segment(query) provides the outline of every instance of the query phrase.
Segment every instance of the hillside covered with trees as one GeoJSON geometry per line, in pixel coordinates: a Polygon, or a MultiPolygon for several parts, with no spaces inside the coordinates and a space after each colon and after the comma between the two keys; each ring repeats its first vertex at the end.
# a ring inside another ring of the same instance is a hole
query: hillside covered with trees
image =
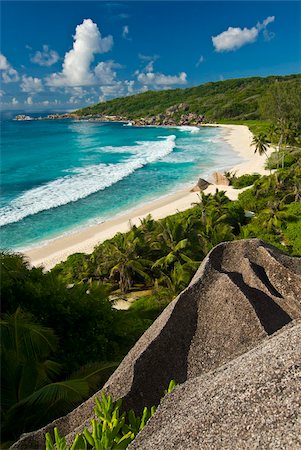
{"type": "MultiPolygon", "coordinates": [[[[153,116],[164,113],[167,108],[183,103],[189,105],[189,111],[197,114],[204,115],[207,121],[213,121],[225,119],[246,120],[267,119],[268,117],[260,106],[267,101],[266,95],[269,89],[276,81],[286,84],[289,90],[295,92],[296,103],[301,100],[301,74],[296,75],[244,78],[212,82],[189,88],[158,91],[150,91],[126,97],[118,98],[81,109],[75,112],[80,116],[93,115],[107,115],[120,116],[130,119],[153,116]]],[[[292,105],[292,109],[297,106],[292,105]]]]}

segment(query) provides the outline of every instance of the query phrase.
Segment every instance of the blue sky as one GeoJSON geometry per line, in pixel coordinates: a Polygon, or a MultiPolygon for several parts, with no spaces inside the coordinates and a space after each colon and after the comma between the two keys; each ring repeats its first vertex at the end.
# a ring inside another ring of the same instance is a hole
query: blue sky
{"type": "Polygon", "coordinates": [[[176,1],[161,2],[117,1],[49,1],[1,1],[1,48],[0,65],[2,109],[29,110],[69,110],[115,97],[151,90],[191,86],[210,81],[251,76],[281,75],[300,72],[301,62],[301,4],[296,1],[236,1],[232,2],[176,1]]]}

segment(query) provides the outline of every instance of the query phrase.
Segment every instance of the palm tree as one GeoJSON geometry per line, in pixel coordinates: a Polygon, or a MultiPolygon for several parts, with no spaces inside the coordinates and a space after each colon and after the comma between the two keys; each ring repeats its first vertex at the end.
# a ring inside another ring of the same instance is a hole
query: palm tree
{"type": "Polygon", "coordinates": [[[180,292],[187,287],[194,273],[197,269],[199,265],[199,262],[195,263],[195,266],[193,267],[193,271],[186,266],[188,265],[183,265],[179,262],[176,262],[174,266],[169,275],[164,274],[159,282],[165,284],[168,290],[169,295],[173,298],[180,292]]]}
{"type": "Polygon", "coordinates": [[[152,269],[159,267],[163,269],[167,269],[172,266],[177,262],[184,262],[188,261],[185,258],[189,259],[187,255],[184,254],[184,250],[187,250],[189,246],[189,241],[187,237],[186,229],[190,224],[185,224],[178,219],[172,217],[168,217],[163,221],[159,221],[161,228],[161,232],[158,236],[158,240],[154,243],[153,247],[163,252],[165,254],[160,258],[152,265],[152,269]]]}
{"type": "Polygon", "coordinates": [[[286,205],[282,205],[281,202],[275,201],[273,202],[269,202],[266,208],[262,211],[261,215],[263,220],[262,224],[268,231],[272,231],[277,234],[281,234],[281,225],[285,219],[289,218],[286,211],[287,207],[286,205]]]}
{"type": "Polygon", "coordinates": [[[149,274],[144,270],[151,265],[150,261],[141,257],[139,254],[138,248],[140,243],[139,238],[135,235],[135,231],[133,230],[126,234],[119,233],[110,241],[106,245],[104,253],[102,254],[103,260],[99,266],[109,272],[109,276],[113,279],[117,276],[121,293],[127,293],[131,288],[133,284],[135,274],[138,274],[143,279],[148,281],[150,278],[149,274]]]}
{"type": "Polygon", "coordinates": [[[226,213],[222,214],[218,209],[212,209],[208,209],[205,220],[201,224],[200,231],[198,235],[204,255],[205,255],[215,246],[221,242],[225,241],[234,240],[234,235],[232,232],[232,228],[228,223],[224,223],[228,216],[226,213]]]}
{"type": "Polygon", "coordinates": [[[253,138],[251,145],[256,147],[255,148],[254,152],[255,154],[257,153],[260,155],[265,154],[267,157],[267,147],[269,142],[268,141],[265,134],[261,133],[258,135],[254,135],[253,138]]]}
{"type": "Polygon", "coordinates": [[[0,322],[1,328],[1,341],[2,375],[1,398],[2,402],[1,419],[2,436],[3,440],[9,440],[17,438],[19,434],[41,426],[59,416],[67,413],[89,396],[92,390],[96,388],[105,367],[100,365],[74,375],[62,380],[63,366],[48,357],[57,349],[58,340],[53,331],[34,322],[32,316],[18,308],[14,314],[8,315],[0,322]]]}

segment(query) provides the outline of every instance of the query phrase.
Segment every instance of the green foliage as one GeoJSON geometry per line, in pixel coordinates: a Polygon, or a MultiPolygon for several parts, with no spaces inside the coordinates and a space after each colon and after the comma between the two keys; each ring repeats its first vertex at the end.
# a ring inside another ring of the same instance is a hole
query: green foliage
{"type": "Polygon", "coordinates": [[[241,237],[255,237],[260,238],[296,256],[300,255],[301,215],[300,207],[301,197],[301,166],[300,153],[293,150],[287,149],[287,154],[290,158],[290,165],[282,169],[278,169],[273,175],[262,177],[254,183],[253,187],[244,192],[239,195],[239,203],[247,210],[251,210],[256,213],[254,218],[246,225],[241,228],[241,237]]]}
{"type": "Polygon", "coordinates": [[[269,142],[266,135],[262,133],[258,135],[254,135],[253,138],[251,145],[254,146],[254,153],[258,153],[259,155],[263,155],[264,153],[267,157],[267,150],[269,142]]]}
{"type": "Polygon", "coordinates": [[[294,256],[301,256],[301,203],[294,202],[289,205],[287,209],[287,213],[293,220],[289,221],[283,231],[284,237],[287,243],[287,247],[289,247],[290,253],[294,256]]]}
{"type": "MultiPolygon", "coordinates": [[[[114,403],[111,396],[106,396],[102,391],[101,399],[95,398],[96,406],[94,409],[97,419],[92,419],[90,429],[85,428],[82,433],[77,434],[71,446],[68,446],[65,438],[61,436],[57,428],[54,428],[54,443],[49,432],[45,434],[46,443],[46,450],[82,450],[86,449],[99,450],[121,450],[126,449],[136,436],[145,426],[149,418],[153,416],[156,410],[155,406],[150,408],[144,407],[141,417],[137,415],[133,410],[126,412],[122,412],[122,400],[115,401],[114,403]]],[[[165,395],[170,393],[178,384],[172,379],[169,384],[168,389],[164,391],[165,395]]]]}
{"type": "Polygon", "coordinates": [[[227,80],[207,83],[199,86],[185,89],[178,89],[159,91],[152,91],[112,100],[85,108],[77,111],[77,114],[82,115],[96,114],[124,116],[128,119],[132,119],[160,114],[164,113],[168,107],[183,103],[189,104],[190,112],[194,112],[200,114],[205,114],[207,120],[211,121],[224,119],[245,120],[254,120],[262,118],[266,116],[259,107],[262,97],[266,95],[269,88],[278,80],[279,85],[286,83],[293,92],[300,86],[300,75],[291,75],[287,76],[262,78],[258,77],[227,80]]]}
{"type": "Polygon", "coordinates": [[[67,413],[90,395],[99,385],[105,371],[109,369],[109,365],[96,365],[85,367],[66,378],[62,365],[50,358],[58,348],[58,340],[52,330],[36,323],[31,315],[23,312],[20,308],[14,314],[5,316],[0,322],[1,332],[1,358],[2,364],[1,377],[2,381],[1,396],[1,432],[3,440],[15,438],[22,432],[31,430],[43,425],[54,418],[67,413]]]}
{"type": "Polygon", "coordinates": [[[76,285],[69,289],[66,288],[66,283],[56,275],[56,271],[43,274],[41,269],[30,269],[22,256],[17,255],[1,254],[1,267],[2,283],[1,287],[2,309],[3,313],[13,313],[19,306],[25,311],[29,312],[44,326],[52,328],[62,344],[57,351],[58,360],[67,365],[71,370],[90,361],[96,361],[116,358],[118,351],[114,353],[110,341],[113,341],[115,315],[107,299],[107,292],[102,286],[81,284],[76,285]]]}
{"type": "Polygon", "coordinates": [[[262,98],[260,104],[261,111],[263,116],[271,120],[275,125],[280,127],[284,132],[287,128],[288,124],[292,124],[296,129],[301,128],[301,119],[300,115],[301,105],[301,87],[300,80],[295,78],[296,79],[288,79],[286,82],[282,83],[277,80],[271,84],[265,94],[262,98]]]}
{"type": "MultiPolygon", "coordinates": [[[[222,191],[209,196],[202,193],[198,202],[190,209],[158,221],[153,220],[150,216],[141,221],[141,225],[98,245],[91,255],[76,254],[45,275],[41,269],[31,269],[22,255],[1,254],[1,260],[3,313],[13,314],[19,306],[33,317],[32,325],[28,331],[24,325],[26,317],[5,318],[3,325],[4,335],[4,364],[3,369],[7,390],[2,396],[5,404],[2,414],[2,421],[7,429],[5,433],[8,438],[28,429],[26,423],[37,427],[42,420],[49,421],[71,408],[79,401],[80,395],[87,395],[87,389],[96,389],[96,380],[99,370],[92,365],[100,359],[107,362],[103,367],[108,375],[114,366],[114,361],[120,360],[172,299],[188,285],[198,266],[207,253],[218,243],[239,238],[260,238],[293,255],[301,256],[301,158],[300,147],[283,145],[280,152],[270,158],[269,164],[277,168],[271,175],[260,177],[256,174],[240,177],[231,181],[238,187],[253,183],[252,187],[239,194],[238,201],[231,202],[222,191]],[[119,294],[127,290],[151,290],[151,294],[137,301],[126,311],[113,310],[107,296],[115,290],[119,294]],[[17,334],[25,337],[20,342],[14,338],[15,334],[7,329],[9,323],[23,331],[17,334]],[[41,336],[48,336],[45,342],[37,340],[36,332],[40,328],[41,336]],[[69,398],[68,389],[71,385],[77,393],[69,398]],[[61,343],[58,347],[53,333],[48,331],[51,327],[61,343]],[[245,217],[245,211],[254,211],[254,217],[245,217]],[[37,403],[41,409],[33,408],[37,403]],[[88,367],[79,367],[88,363],[88,367]]],[[[121,428],[109,428],[103,442],[112,442],[125,426],[121,428]]],[[[84,437],[78,437],[74,449],[89,444],[83,441],[84,437]]],[[[131,415],[131,426],[137,430],[138,419],[131,415]]],[[[114,441],[115,446],[122,445],[127,441],[125,437],[123,442],[114,441]]],[[[56,444],[65,447],[64,438],[56,444]]],[[[95,436],[99,432],[95,424],[95,436]]]]}
{"type": "Polygon", "coordinates": [[[230,183],[234,188],[239,189],[250,186],[261,177],[261,175],[256,173],[252,174],[246,174],[239,177],[236,177],[234,173],[234,175],[230,175],[229,179],[230,183]]]}

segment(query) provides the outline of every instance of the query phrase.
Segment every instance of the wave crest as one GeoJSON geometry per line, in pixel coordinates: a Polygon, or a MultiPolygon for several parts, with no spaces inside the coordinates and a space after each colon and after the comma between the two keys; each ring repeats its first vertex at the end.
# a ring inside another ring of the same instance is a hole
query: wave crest
{"type": "Polygon", "coordinates": [[[123,147],[123,150],[127,149],[128,152],[134,154],[124,163],[91,165],[86,167],[73,169],[72,174],[57,179],[46,184],[30,190],[21,195],[15,199],[7,206],[0,209],[1,214],[0,219],[0,227],[12,223],[17,222],[28,216],[73,202],[105,189],[125,178],[137,170],[150,163],[160,160],[172,152],[175,146],[175,142],[176,136],[170,135],[158,141],[151,141],[137,142],[135,146],[123,147]]]}

